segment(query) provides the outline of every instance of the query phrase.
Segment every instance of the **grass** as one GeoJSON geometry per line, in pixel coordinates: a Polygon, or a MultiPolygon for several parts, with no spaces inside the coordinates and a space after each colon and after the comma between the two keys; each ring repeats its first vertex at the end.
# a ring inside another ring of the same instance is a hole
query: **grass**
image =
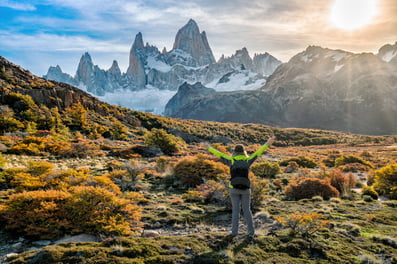
{"type": "MultiPolygon", "coordinates": [[[[109,237],[98,243],[68,243],[44,247],[40,249],[28,251],[8,258],[6,263],[367,263],[397,263],[396,235],[397,231],[397,210],[393,201],[387,202],[376,201],[363,203],[360,194],[356,193],[349,200],[334,198],[327,201],[318,198],[290,201],[284,196],[282,191],[269,191],[258,212],[265,213],[267,222],[259,225],[257,229],[258,237],[253,241],[244,240],[243,235],[231,241],[227,238],[230,226],[230,209],[223,205],[199,202],[188,202],[183,200],[182,195],[186,190],[175,188],[168,184],[164,184],[164,176],[148,177],[142,178],[142,185],[147,187],[137,190],[149,201],[141,204],[143,209],[142,218],[145,229],[153,229],[159,231],[159,236],[152,238],[145,238],[138,235],[131,237],[109,237]],[[310,237],[303,237],[298,233],[293,233],[287,228],[277,228],[277,222],[272,222],[276,216],[285,217],[298,212],[316,212],[322,214],[330,224],[310,237]]],[[[56,160],[49,157],[33,157],[14,155],[3,155],[12,162],[7,166],[24,167],[29,159],[52,161],[57,169],[73,166],[75,168],[87,166],[91,168],[93,174],[100,175],[107,171],[106,164],[116,158],[107,156],[96,158],[56,160]]],[[[281,160],[286,157],[306,155],[320,160],[327,153],[318,146],[297,148],[273,148],[263,159],[281,160]]],[[[133,158],[141,167],[154,169],[157,158],[133,158]]],[[[362,147],[357,148],[339,147],[340,153],[355,154],[363,151],[362,147]]],[[[287,181],[292,177],[298,177],[296,173],[281,173],[275,177],[287,181]]],[[[198,146],[190,145],[191,151],[200,152],[205,151],[198,146]]],[[[3,190],[1,200],[7,199],[7,194],[3,190]]],[[[126,159],[117,158],[121,163],[126,159]]],[[[382,152],[385,156],[389,157],[387,152],[382,152]]],[[[319,169],[311,169],[313,173],[319,169]]],[[[373,145],[370,150],[375,151],[373,145]]]]}

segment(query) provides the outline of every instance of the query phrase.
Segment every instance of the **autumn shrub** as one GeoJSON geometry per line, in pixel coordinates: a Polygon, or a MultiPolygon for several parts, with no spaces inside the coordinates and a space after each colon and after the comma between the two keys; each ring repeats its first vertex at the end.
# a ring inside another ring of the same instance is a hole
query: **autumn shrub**
{"type": "Polygon", "coordinates": [[[172,170],[172,162],[169,158],[161,156],[156,160],[155,169],[157,172],[162,173],[168,172],[172,170]]]}
{"type": "Polygon", "coordinates": [[[343,155],[335,160],[335,167],[343,166],[344,165],[354,163],[359,163],[368,167],[369,168],[373,168],[373,166],[370,162],[366,161],[359,157],[357,157],[353,155],[343,155]]]}
{"type": "Polygon", "coordinates": [[[174,173],[177,178],[181,180],[183,184],[187,187],[194,187],[203,183],[205,179],[210,180],[218,180],[223,179],[227,176],[229,172],[229,168],[225,165],[219,162],[212,161],[207,159],[205,155],[197,155],[199,156],[192,157],[192,156],[184,158],[177,163],[174,169],[174,173]]]}
{"type": "Polygon", "coordinates": [[[370,169],[369,167],[360,163],[351,163],[343,165],[342,165],[337,168],[345,172],[362,172],[369,171],[370,169]]]}
{"type": "Polygon", "coordinates": [[[29,161],[27,167],[27,173],[29,173],[33,176],[39,176],[53,172],[54,168],[54,166],[52,163],[45,161],[29,161]]]}
{"type": "Polygon", "coordinates": [[[313,236],[317,232],[325,229],[329,222],[328,220],[325,220],[323,215],[319,213],[314,212],[308,213],[303,212],[295,213],[289,215],[285,217],[273,216],[283,227],[290,229],[292,235],[299,235],[304,238],[309,238],[313,236]]]}
{"type": "MultiPolygon", "coordinates": [[[[69,213],[65,206],[72,195],[68,192],[52,190],[46,191],[41,190],[37,191],[24,192],[11,195],[7,201],[0,208],[0,218],[5,223],[4,228],[9,231],[15,234],[37,239],[53,239],[59,237],[72,228],[73,224],[69,218],[69,213]]],[[[81,212],[83,215],[84,211],[81,212]]]]}
{"type": "Polygon", "coordinates": [[[373,198],[371,199],[377,200],[378,198],[378,194],[374,189],[372,186],[363,186],[361,189],[362,192],[361,193],[364,197],[364,195],[368,195],[369,196],[373,198]]]}
{"type": "Polygon", "coordinates": [[[322,162],[325,166],[330,167],[334,167],[335,165],[335,160],[341,156],[342,155],[340,151],[338,150],[330,150],[329,152],[328,150],[328,154],[327,158],[323,159],[322,162]]]}
{"type": "Polygon", "coordinates": [[[70,217],[73,221],[74,225],[72,232],[83,232],[91,234],[119,235],[131,234],[131,231],[136,231],[140,230],[141,226],[140,220],[141,216],[141,208],[132,201],[128,199],[119,198],[113,193],[102,188],[89,186],[90,187],[74,187],[70,190],[71,194],[70,200],[65,205],[70,217]]]}
{"type": "Polygon", "coordinates": [[[391,199],[397,199],[397,163],[395,163],[382,168],[376,171],[375,172],[375,182],[373,185],[374,189],[381,195],[385,195],[389,197],[391,199]]]}
{"type": "Polygon", "coordinates": [[[298,200],[306,198],[311,198],[314,196],[322,196],[326,201],[332,197],[336,197],[339,195],[339,191],[334,187],[330,183],[330,179],[325,179],[311,178],[301,177],[294,180],[290,181],[288,185],[285,189],[285,193],[288,198],[298,200]]]}
{"type": "Polygon", "coordinates": [[[299,168],[299,167],[298,163],[294,161],[291,161],[287,163],[289,164],[285,167],[284,172],[287,173],[291,173],[296,172],[299,168]]]}
{"type": "MultiPolygon", "coordinates": [[[[198,198],[204,202],[207,203],[216,203],[225,204],[228,200],[228,190],[225,183],[221,183],[214,180],[206,180],[203,184],[199,185],[198,184],[194,190],[200,193],[198,198]]],[[[191,196],[194,193],[190,193],[191,196]]],[[[189,198],[188,195],[187,198],[189,198]]]]}
{"type": "Polygon", "coordinates": [[[48,155],[48,154],[64,156],[68,154],[71,150],[70,142],[59,141],[53,140],[50,138],[45,138],[33,136],[28,136],[25,138],[20,140],[7,150],[7,153],[13,154],[24,155],[48,155]]]}
{"type": "Polygon", "coordinates": [[[375,182],[375,172],[374,170],[370,170],[367,175],[366,181],[367,179],[367,184],[368,186],[372,186],[375,182]]]}
{"type": "Polygon", "coordinates": [[[269,184],[268,180],[257,177],[251,175],[250,179],[251,183],[251,206],[253,210],[258,210],[264,200],[266,195],[269,190],[269,184]]]}
{"type": "Polygon", "coordinates": [[[333,170],[329,173],[330,177],[330,182],[332,186],[336,188],[339,192],[341,196],[345,196],[350,197],[351,193],[351,189],[355,187],[356,183],[356,178],[352,173],[346,174],[348,175],[344,174],[341,170],[334,169],[336,170],[333,170]]]}
{"type": "Polygon", "coordinates": [[[204,197],[203,193],[197,190],[188,190],[186,193],[182,194],[182,198],[187,201],[190,202],[200,202],[204,201],[205,197],[204,197]]]}
{"type": "Polygon", "coordinates": [[[281,172],[279,165],[277,163],[273,163],[266,161],[263,162],[255,164],[251,167],[251,171],[257,176],[264,178],[266,177],[271,178],[275,177],[275,176],[281,172]]]}
{"type": "Polygon", "coordinates": [[[87,186],[80,186],[78,187],[72,187],[69,191],[49,190],[32,191],[13,194],[3,204],[0,208],[0,220],[5,223],[5,229],[13,233],[35,239],[52,239],[57,238],[66,234],[81,233],[112,235],[127,235],[139,230],[141,226],[140,220],[141,214],[141,209],[137,204],[138,200],[133,200],[137,197],[131,196],[132,199],[124,199],[119,197],[114,193],[99,187],[87,186]]]}
{"type": "Polygon", "coordinates": [[[280,161],[280,166],[287,166],[289,162],[293,161],[297,163],[300,167],[307,168],[314,168],[318,166],[318,165],[315,161],[310,158],[304,156],[300,156],[298,157],[294,157],[280,161]]]}
{"type": "Polygon", "coordinates": [[[137,185],[141,184],[145,174],[143,173],[145,172],[143,168],[141,168],[137,162],[133,160],[128,160],[130,161],[125,162],[120,168],[112,171],[104,175],[105,176],[109,177],[113,182],[119,186],[122,191],[131,191],[135,190],[137,185]]]}
{"type": "Polygon", "coordinates": [[[166,130],[153,128],[151,131],[147,132],[144,139],[146,144],[149,146],[154,146],[160,148],[164,153],[168,155],[179,152],[184,145],[186,145],[186,143],[180,138],[166,132],[166,130]]]}
{"type": "Polygon", "coordinates": [[[45,138],[36,137],[32,136],[29,136],[15,143],[12,147],[8,149],[7,153],[13,154],[17,154],[22,155],[20,154],[31,155],[42,155],[47,154],[45,150],[46,144],[49,140],[45,138]]]}
{"type": "Polygon", "coordinates": [[[71,143],[71,145],[69,153],[65,153],[66,156],[73,157],[84,158],[88,157],[92,157],[105,156],[104,152],[100,149],[100,146],[93,141],[92,140],[78,139],[71,143]]]}

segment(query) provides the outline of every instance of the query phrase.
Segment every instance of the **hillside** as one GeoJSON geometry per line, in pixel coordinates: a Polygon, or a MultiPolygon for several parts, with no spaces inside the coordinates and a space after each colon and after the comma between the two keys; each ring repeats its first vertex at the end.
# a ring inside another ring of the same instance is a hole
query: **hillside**
{"type": "Polygon", "coordinates": [[[198,97],[195,93],[188,94],[184,97],[185,103],[172,104],[183,90],[179,90],[166,107],[167,115],[173,117],[226,122],[259,123],[283,127],[295,127],[325,129],[372,135],[397,134],[397,111],[395,107],[397,100],[397,82],[396,67],[391,56],[394,47],[386,47],[380,49],[379,56],[368,53],[355,54],[340,50],[333,50],[321,47],[311,46],[278,67],[268,79],[266,83],[261,89],[252,91],[220,92],[198,97]]]}
{"type": "Polygon", "coordinates": [[[397,154],[397,136],[367,136],[315,129],[284,129],[262,125],[174,119],[131,110],[107,104],[72,86],[39,78],[0,56],[0,84],[1,94],[0,117],[0,263],[18,264],[73,263],[248,263],[397,263],[397,209],[396,197],[397,154]],[[252,167],[251,177],[252,206],[257,237],[246,240],[246,229],[242,220],[239,235],[233,239],[229,238],[231,209],[228,193],[229,169],[205,149],[207,143],[226,153],[230,153],[235,143],[245,143],[247,152],[252,153],[271,135],[276,135],[277,141],[252,167]]]}
{"type": "MultiPolygon", "coordinates": [[[[40,115],[33,118],[38,124],[38,129],[51,130],[51,125],[47,122],[51,115],[50,110],[55,108],[62,115],[76,104],[80,104],[90,113],[87,117],[92,124],[97,126],[97,130],[105,130],[102,134],[109,130],[112,124],[109,119],[113,118],[119,121],[128,129],[146,128],[144,129],[161,128],[173,134],[183,137],[188,142],[199,142],[205,140],[215,141],[220,137],[229,142],[256,143],[265,142],[268,136],[272,134],[276,135],[279,140],[278,145],[303,145],[354,142],[358,143],[376,141],[384,141],[389,137],[374,137],[342,133],[334,131],[329,131],[297,129],[281,129],[264,125],[250,124],[241,124],[210,122],[177,119],[158,116],[108,104],[75,87],[62,83],[46,80],[36,76],[0,56],[1,84],[3,104],[12,109],[14,118],[23,123],[25,128],[30,120],[26,119],[26,115],[20,113],[28,110],[40,115]],[[8,103],[6,97],[13,93],[28,95],[32,98],[33,102],[24,109],[15,106],[15,98],[8,103]]],[[[1,129],[5,132],[15,130],[12,126],[4,125],[1,129]]],[[[137,133],[133,131],[129,133],[137,133]]]]}

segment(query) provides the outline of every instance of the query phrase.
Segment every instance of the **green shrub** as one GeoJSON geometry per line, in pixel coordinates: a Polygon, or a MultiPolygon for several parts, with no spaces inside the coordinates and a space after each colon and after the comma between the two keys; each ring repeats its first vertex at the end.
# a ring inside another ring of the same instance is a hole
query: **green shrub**
{"type": "Polygon", "coordinates": [[[160,148],[164,153],[168,155],[179,152],[181,150],[181,146],[185,145],[186,143],[180,138],[179,138],[167,133],[165,130],[161,129],[157,129],[153,128],[151,131],[147,132],[144,139],[146,144],[149,146],[154,146],[160,148]]]}
{"type": "Polygon", "coordinates": [[[375,179],[374,188],[378,193],[382,195],[386,195],[390,198],[393,199],[397,199],[397,162],[396,164],[392,164],[383,168],[379,170],[375,171],[375,179]]]}
{"type": "Polygon", "coordinates": [[[327,200],[333,197],[337,197],[339,194],[338,190],[331,185],[328,179],[323,180],[315,178],[309,178],[304,177],[291,181],[285,189],[285,193],[287,197],[298,200],[306,198],[311,198],[314,196],[320,196],[327,200]]]}
{"type": "Polygon", "coordinates": [[[366,161],[359,157],[357,157],[353,155],[345,155],[340,157],[335,160],[335,167],[343,166],[344,165],[354,163],[359,163],[364,165],[370,168],[373,168],[373,165],[367,161],[366,161]]]}
{"type": "Polygon", "coordinates": [[[301,156],[299,157],[295,157],[284,160],[283,160],[280,162],[280,166],[286,166],[292,161],[296,162],[300,167],[309,168],[314,168],[318,166],[318,164],[313,160],[307,157],[301,156]]]}
{"type": "Polygon", "coordinates": [[[255,164],[251,167],[251,170],[256,176],[264,178],[267,177],[273,177],[277,174],[281,172],[279,165],[277,163],[273,163],[266,161],[263,162],[255,164]]]}
{"type": "Polygon", "coordinates": [[[364,186],[360,189],[362,190],[362,195],[367,195],[371,197],[375,200],[379,199],[378,198],[378,194],[374,189],[372,186],[364,186]]]}

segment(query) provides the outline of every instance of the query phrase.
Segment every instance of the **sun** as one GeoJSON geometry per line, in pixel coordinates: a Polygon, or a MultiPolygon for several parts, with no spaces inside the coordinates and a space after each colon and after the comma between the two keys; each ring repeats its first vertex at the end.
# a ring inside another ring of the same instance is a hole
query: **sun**
{"type": "Polygon", "coordinates": [[[358,29],[366,25],[371,23],[371,19],[375,16],[376,12],[377,4],[377,0],[336,0],[332,8],[330,18],[333,25],[341,29],[346,30],[353,30],[358,29]]]}

